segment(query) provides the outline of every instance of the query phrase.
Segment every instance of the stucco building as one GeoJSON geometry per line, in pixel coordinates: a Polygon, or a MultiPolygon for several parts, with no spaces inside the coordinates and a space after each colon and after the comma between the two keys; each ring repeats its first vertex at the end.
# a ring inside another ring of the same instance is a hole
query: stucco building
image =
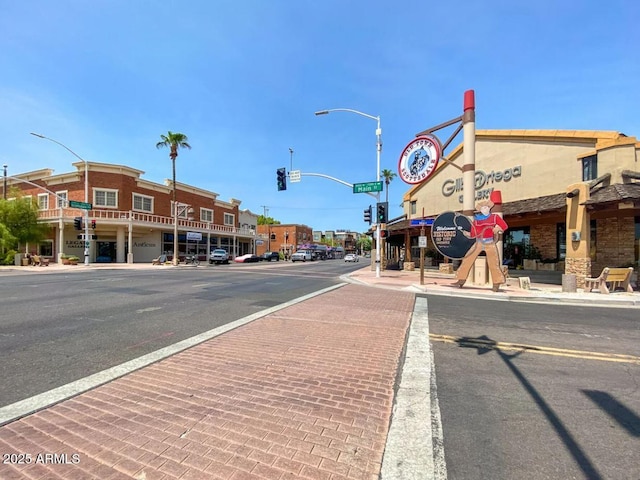
{"type": "MultiPolygon", "coordinates": [[[[540,259],[567,273],[575,273],[581,286],[581,277],[599,274],[603,267],[638,266],[640,237],[640,144],[636,138],[612,131],[522,130],[477,130],[475,147],[475,199],[487,198],[494,189],[502,192],[504,218],[509,226],[503,240],[503,255],[514,268],[522,267],[525,259],[539,252],[540,259]]],[[[390,251],[404,247],[407,261],[419,258],[418,238],[421,228],[411,227],[411,219],[429,218],[446,211],[463,211],[462,194],[464,188],[461,171],[441,160],[435,172],[424,182],[409,189],[403,196],[404,217],[388,226],[390,251]]],[[[447,160],[461,166],[463,147],[462,143],[446,155],[447,160]]]]}

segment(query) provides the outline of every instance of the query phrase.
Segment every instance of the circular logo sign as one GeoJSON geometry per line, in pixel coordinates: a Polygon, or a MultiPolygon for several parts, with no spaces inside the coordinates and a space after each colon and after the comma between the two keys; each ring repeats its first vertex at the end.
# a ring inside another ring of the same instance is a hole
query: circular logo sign
{"type": "Polygon", "coordinates": [[[431,229],[432,240],[435,247],[443,256],[455,259],[460,259],[464,257],[471,246],[474,244],[475,240],[467,237],[463,234],[463,230],[469,233],[471,230],[472,224],[466,216],[451,211],[449,212],[444,212],[434,219],[431,229]]]}
{"type": "Polygon", "coordinates": [[[423,182],[434,172],[439,160],[441,156],[441,146],[439,141],[435,136],[429,135],[421,135],[410,142],[404,149],[400,157],[399,162],[398,169],[400,177],[404,182],[411,184],[417,184],[423,182]]]}

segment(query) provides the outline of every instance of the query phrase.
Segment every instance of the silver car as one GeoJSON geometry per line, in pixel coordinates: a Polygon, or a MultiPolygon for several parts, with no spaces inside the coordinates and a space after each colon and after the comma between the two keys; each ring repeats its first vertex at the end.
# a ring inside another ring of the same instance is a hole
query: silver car
{"type": "Polygon", "coordinates": [[[301,261],[305,262],[307,261],[311,261],[312,259],[312,255],[310,251],[304,250],[300,250],[291,255],[291,260],[292,262],[301,261]]]}

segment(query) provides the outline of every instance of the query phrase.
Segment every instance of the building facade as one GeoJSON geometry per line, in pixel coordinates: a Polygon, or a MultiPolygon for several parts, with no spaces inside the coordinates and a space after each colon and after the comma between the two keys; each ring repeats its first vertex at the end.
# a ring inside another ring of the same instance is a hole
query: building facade
{"type": "MultiPolygon", "coordinates": [[[[182,261],[187,254],[196,254],[205,261],[212,248],[225,248],[233,257],[253,248],[257,233],[250,219],[240,224],[239,200],[231,199],[228,203],[217,198],[219,194],[181,183],[176,182],[176,206],[173,202],[172,182],[167,179],[163,185],[140,178],[144,172],[127,166],[90,162],[86,162],[87,171],[88,201],[93,209],[88,210],[90,262],[114,262],[118,263],[149,262],[165,253],[172,260],[174,248],[174,230],[178,231],[178,256],[182,261]],[[177,209],[177,223],[174,213],[177,209]]],[[[57,262],[62,254],[84,257],[84,225],[81,230],[74,229],[74,220],[81,216],[85,222],[85,209],[70,208],[69,201],[85,202],[85,162],[73,163],[76,171],[55,175],[51,169],[45,169],[16,175],[7,179],[7,190],[18,189],[22,195],[36,199],[40,209],[40,220],[52,226],[51,237],[37,246],[29,246],[30,250],[57,262]]]]}
{"type": "MultiPolygon", "coordinates": [[[[523,268],[525,261],[536,257],[539,265],[553,264],[555,269],[577,274],[580,286],[580,277],[598,275],[603,267],[639,266],[640,219],[640,144],[636,138],[612,131],[518,130],[477,130],[475,146],[475,200],[487,198],[494,189],[502,192],[502,213],[509,227],[503,238],[502,254],[507,263],[514,268],[523,268]]],[[[433,218],[445,211],[462,211],[464,187],[461,172],[463,148],[461,143],[441,161],[433,174],[425,181],[410,188],[403,197],[404,217],[388,226],[390,251],[402,250],[408,262],[419,257],[418,239],[421,227],[411,227],[411,219],[433,218]]],[[[425,233],[430,237],[429,226],[425,233]]]]}
{"type": "Polygon", "coordinates": [[[258,225],[257,229],[258,235],[258,239],[256,242],[256,251],[259,256],[269,251],[281,252],[285,257],[289,256],[297,250],[297,246],[310,242],[312,238],[312,232],[311,228],[305,225],[297,224],[273,224],[269,225],[258,225]]]}

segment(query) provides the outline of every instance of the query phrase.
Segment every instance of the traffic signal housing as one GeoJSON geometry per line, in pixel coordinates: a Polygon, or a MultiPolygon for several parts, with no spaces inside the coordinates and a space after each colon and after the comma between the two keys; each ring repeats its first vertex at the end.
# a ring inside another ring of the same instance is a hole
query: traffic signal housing
{"type": "Polygon", "coordinates": [[[74,220],[74,228],[77,230],[82,230],[82,217],[75,217],[74,220]]]}
{"type": "Polygon", "coordinates": [[[381,203],[377,203],[377,207],[376,209],[377,215],[376,220],[378,224],[383,223],[387,223],[388,217],[388,202],[379,202],[381,203]]]}
{"type": "Polygon", "coordinates": [[[94,229],[96,228],[96,220],[92,220],[91,223],[91,228],[94,229]]]}
{"type": "Polygon", "coordinates": [[[286,190],[286,168],[278,168],[277,171],[277,185],[278,191],[281,191],[286,190]]]}
{"type": "Polygon", "coordinates": [[[371,225],[372,221],[372,207],[370,204],[368,208],[364,210],[364,221],[371,225]]]}

